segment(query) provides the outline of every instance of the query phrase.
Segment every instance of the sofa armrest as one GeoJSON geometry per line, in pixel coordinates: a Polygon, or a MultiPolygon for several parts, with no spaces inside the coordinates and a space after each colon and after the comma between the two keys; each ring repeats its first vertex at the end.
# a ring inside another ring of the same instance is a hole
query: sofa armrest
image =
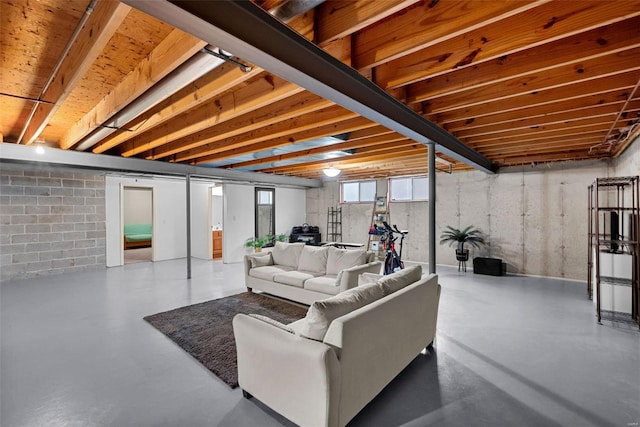
{"type": "Polygon", "coordinates": [[[238,378],[240,387],[274,410],[299,425],[312,426],[336,426],[337,421],[340,385],[340,367],[335,351],[324,343],[300,337],[263,321],[243,314],[237,314],[232,321],[237,350],[238,378]]]}
{"type": "Polygon", "coordinates": [[[259,252],[261,253],[249,254],[245,254],[244,257],[244,269],[245,277],[249,276],[249,271],[252,267],[251,260],[252,258],[256,258],[264,256],[270,256],[270,252],[259,252]]]}
{"type": "Polygon", "coordinates": [[[375,261],[369,263],[352,267],[341,271],[340,292],[356,287],[358,284],[358,276],[363,273],[367,272],[379,274],[381,270],[382,264],[380,261],[375,261]]]}

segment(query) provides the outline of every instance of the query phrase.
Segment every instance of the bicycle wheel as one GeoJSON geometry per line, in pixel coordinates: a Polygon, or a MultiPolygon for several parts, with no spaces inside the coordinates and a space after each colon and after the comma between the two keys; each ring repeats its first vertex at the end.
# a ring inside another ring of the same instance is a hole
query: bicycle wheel
{"type": "Polygon", "coordinates": [[[384,275],[387,275],[393,273],[393,258],[389,253],[385,259],[384,266],[384,275]]]}

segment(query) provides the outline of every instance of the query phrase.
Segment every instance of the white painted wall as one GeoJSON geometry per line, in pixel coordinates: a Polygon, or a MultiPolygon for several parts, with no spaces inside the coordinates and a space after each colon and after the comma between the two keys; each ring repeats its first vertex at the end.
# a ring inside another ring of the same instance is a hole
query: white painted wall
{"type": "Polygon", "coordinates": [[[134,178],[107,176],[105,180],[106,214],[106,230],[107,234],[106,251],[106,262],[108,267],[121,265],[121,249],[122,227],[120,215],[120,186],[154,187],[155,209],[153,221],[154,235],[154,261],[182,258],[186,256],[186,199],[185,184],[183,180],[134,178]]]}
{"type": "Polygon", "coordinates": [[[293,226],[304,224],[306,215],[306,191],[301,189],[276,188],[275,192],[276,222],[275,233],[289,235],[293,226]]]}
{"type": "Polygon", "coordinates": [[[210,183],[206,182],[191,181],[191,253],[192,257],[204,259],[212,259],[211,241],[212,237],[210,225],[209,206],[210,183]]]}
{"type": "Polygon", "coordinates": [[[125,187],[123,194],[124,203],[123,206],[123,214],[124,224],[152,224],[152,191],[150,188],[134,187],[125,187]]]}
{"type": "Polygon", "coordinates": [[[247,238],[253,236],[255,223],[254,222],[255,215],[254,206],[254,187],[248,185],[228,184],[224,184],[223,195],[224,224],[223,245],[223,263],[229,263],[242,262],[244,254],[249,253],[248,249],[243,246],[247,238]]]}

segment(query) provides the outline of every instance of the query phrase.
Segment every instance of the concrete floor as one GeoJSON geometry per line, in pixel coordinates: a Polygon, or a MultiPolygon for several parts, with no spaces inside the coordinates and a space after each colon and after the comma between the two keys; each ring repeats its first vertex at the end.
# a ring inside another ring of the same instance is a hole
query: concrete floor
{"type": "MultiPolygon", "coordinates": [[[[291,424],[255,400],[244,400],[239,389],[232,390],[141,318],[147,315],[244,291],[241,265],[194,260],[192,280],[186,281],[186,260],[126,265],[97,273],[81,273],[4,283],[1,287],[0,423],[3,427],[24,426],[243,426],[278,426],[291,424]]],[[[435,352],[421,355],[351,422],[349,426],[637,426],[640,421],[640,332],[597,323],[583,283],[512,276],[496,277],[459,273],[453,268],[438,268],[443,287],[435,352]]]]}

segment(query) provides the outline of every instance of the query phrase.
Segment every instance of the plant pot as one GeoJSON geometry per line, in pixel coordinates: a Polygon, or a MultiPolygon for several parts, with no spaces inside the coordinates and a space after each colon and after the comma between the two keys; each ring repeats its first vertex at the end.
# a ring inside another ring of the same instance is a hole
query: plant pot
{"type": "Polygon", "coordinates": [[[260,253],[262,251],[262,247],[254,247],[254,252],[256,253],[260,253]]]}
{"type": "Polygon", "coordinates": [[[459,261],[468,261],[469,257],[469,250],[467,249],[465,249],[461,251],[460,250],[456,250],[456,260],[459,261]]]}

